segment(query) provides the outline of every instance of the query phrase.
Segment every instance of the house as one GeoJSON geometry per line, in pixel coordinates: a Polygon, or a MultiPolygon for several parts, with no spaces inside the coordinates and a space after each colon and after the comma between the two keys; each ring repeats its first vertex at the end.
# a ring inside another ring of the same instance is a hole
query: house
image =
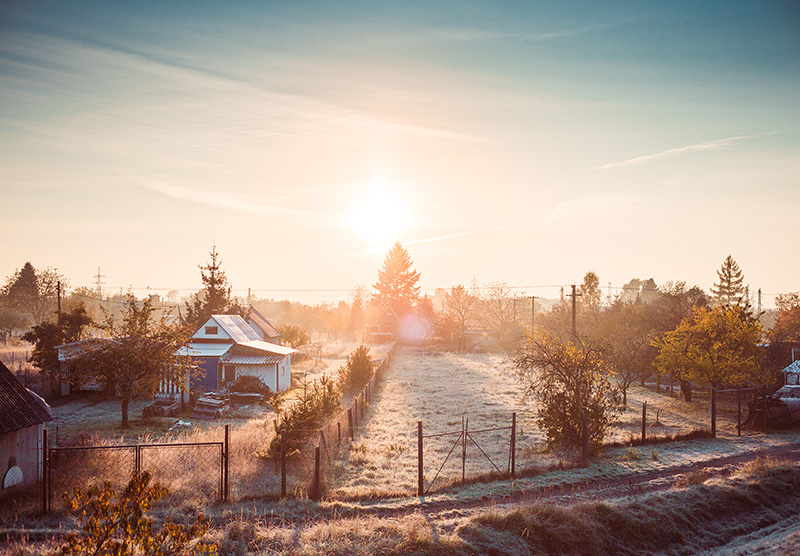
{"type": "Polygon", "coordinates": [[[262,315],[253,307],[249,305],[245,308],[245,319],[252,328],[258,332],[261,337],[261,340],[271,343],[279,345],[282,337],[281,333],[277,329],[271,322],[262,315]]]}
{"type": "MultiPolygon", "coordinates": [[[[192,337],[188,347],[182,349],[181,353],[190,355],[195,361],[201,371],[199,376],[192,377],[191,386],[193,390],[212,391],[232,384],[238,376],[248,375],[258,377],[272,390],[276,392],[288,390],[291,383],[291,357],[297,350],[264,341],[264,330],[259,326],[254,326],[239,315],[212,315],[197,331],[192,337]]],[[[269,322],[253,311],[248,316],[258,315],[265,322],[269,322]]]]}
{"type": "Polygon", "coordinates": [[[43,470],[42,451],[42,433],[45,423],[52,420],[50,408],[41,398],[20,384],[8,368],[0,361],[0,477],[2,481],[2,495],[11,489],[24,487],[38,482],[42,477],[43,470]]]}

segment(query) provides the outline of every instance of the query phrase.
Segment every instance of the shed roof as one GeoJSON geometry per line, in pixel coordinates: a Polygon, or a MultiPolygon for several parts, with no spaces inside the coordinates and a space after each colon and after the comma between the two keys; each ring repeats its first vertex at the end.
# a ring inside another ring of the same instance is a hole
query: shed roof
{"type": "Polygon", "coordinates": [[[263,365],[280,363],[286,356],[276,354],[256,355],[239,355],[227,354],[220,359],[221,363],[244,365],[263,365]]]}
{"type": "Polygon", "coordinates": [[[37,425],[52,420],[49,406],[40,398],[21,385],[6,366],[0,361],[0,435],[37,425]]]}
{"type": "Polygon", "coordinates": [[[787,373],[800,373],[800,360],[796,360],[782,370],[782,372],[787,373]]]}
{"type": "Polygon", "coordinates": [[[239,342],[239,345],[261,351],[283,356],[290,355],[299,351],[288,347],[274,344],[260,340],[256,340],[252,341],[239,342]]]}

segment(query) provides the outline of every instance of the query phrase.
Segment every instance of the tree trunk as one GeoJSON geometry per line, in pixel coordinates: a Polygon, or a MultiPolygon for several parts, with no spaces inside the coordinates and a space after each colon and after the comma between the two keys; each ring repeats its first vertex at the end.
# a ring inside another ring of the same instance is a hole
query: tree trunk
{"type": "Polygon", "coordinates": [[[128,415],[129,399],[127,396],[123,396],[121,401],[122,419],[122,428],[128,428],[128,415]]]}
{"type": "Polygon", "coordinates": [[[622,403],[624,407],[627,407],[627,388],[622,388],[623,398],[622,403]]]}
{"type": "Polygon", "coordinates": [[[691,386],[690,382],[686,380],[680,379],[680,389],[684,396],[685,401],[690,402],[692,401],[692,395],[691,386]]]}

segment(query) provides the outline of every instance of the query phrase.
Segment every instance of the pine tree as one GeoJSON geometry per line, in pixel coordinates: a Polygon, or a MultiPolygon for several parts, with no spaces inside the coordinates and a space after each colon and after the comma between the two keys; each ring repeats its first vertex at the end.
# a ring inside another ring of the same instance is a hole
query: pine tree
{"type": "Polygon", "coordinates": [[[745,288],[743,284],[743,274],[737,262],[729,254],[717,272],[719,282],[714,284],[710,290],[718,303],[725,306],[737,305],[742,306],[747,304],[745,297],[745,288]]]}
{"type": "Polygon", "coordinates": [[[212,249],[210,253],[211,261],[204,266],[199,266],[204,287],[194,295],[187,307],[187,314],[183,322],[192,329],[198,328],[214,314],[241,314],[241,307],[231,296],[232,287],[228,284],[225,273],[222,269],[222,262],[214,244],[212,249]]]}
{"type": "Polygon", "coordinates": [[[378,272],[378,282],[372,286],[378,291],[377,298],[382,308],[387,309],[391,308],[395,313],[399,317],[411,311],[418,301],[420,289],[418,285],[420,274],[413,269],[413,263],[406,249],[397,241],[384,258],[383,266],[378,272]]]}

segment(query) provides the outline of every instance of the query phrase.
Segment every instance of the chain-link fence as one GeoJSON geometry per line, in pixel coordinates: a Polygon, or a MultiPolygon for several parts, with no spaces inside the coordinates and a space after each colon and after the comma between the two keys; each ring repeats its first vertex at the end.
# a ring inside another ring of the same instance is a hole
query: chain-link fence
{"type": "Polygon", "coordinates": [[[218,442],[57,447],[48,447],[46,430],[43,440],[45,479],[43,483],[43,511],[63,508],[64,495],[72,496],[76,488],[86,492],[91,485],[108,482],[115,491],[122,490],[134,474],[148,471],[156,482],[167,488],[169,493],[167,499],[172,504],[184,502],[202,502],[210,500],[223,500],[228,498],[228,430],[226,427],[224,440],[218,442]]]}

